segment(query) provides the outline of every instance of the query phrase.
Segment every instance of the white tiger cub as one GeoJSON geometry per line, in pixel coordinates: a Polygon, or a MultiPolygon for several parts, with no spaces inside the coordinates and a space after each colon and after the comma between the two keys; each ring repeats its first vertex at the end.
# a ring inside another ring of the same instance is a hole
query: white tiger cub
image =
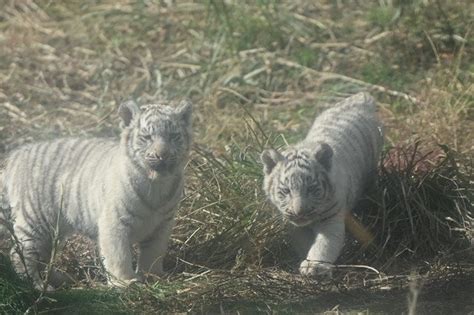
{"type": "Polygon", "coordinates": [[[22,257],[12,248],[12,260],[17,271],[29,275],[37,287],[42,287],[41,271],[50,258],[53,230],[58,225],[61,240],[77,230],[84,233],[93,239],[97,239],[104,265],[109,275],[109,284],[124,285],[140,280],[140,272],[147,272],[159,275],[163,272],[162,259],[166,252],[178,202],[182,197],[184,181],[184,169],[190,151],[192,131],[191,124],[192,104],[186,101],[180,102],[176,108],[163,103],[139,107],[132,101],[120,105],[119,110],[123,128],[120,141],[97,138],[84,139],[72,138],[31,144],[20,147],[9,155],[3,174],[3,202],[8,204],[15,234],[21,244],[22,257]],[[131,246],[138,242],[139,253],[136,271],[132,268],[132,257],[131,246]]]}
{"type": "Polygon", "coordinates": [[[306,254],[306,258],[300,265],[299,272],[304,275],[330,275],[332,265],[338,257],[344,244],[345,227],[344,218],[347,212],[351,210],[364,191],[367,184],[374,178],[383,143],[382,128],[376,116],[375,102],[371,96],[365,93],[359,93],[340,102],[317,117],[305,139],[280,153],[272,149],[264,150],[260,156],[264,166],[264,181],[263,188],[268,198],[290,222],[297,226],[295,238],[306,254]]]}

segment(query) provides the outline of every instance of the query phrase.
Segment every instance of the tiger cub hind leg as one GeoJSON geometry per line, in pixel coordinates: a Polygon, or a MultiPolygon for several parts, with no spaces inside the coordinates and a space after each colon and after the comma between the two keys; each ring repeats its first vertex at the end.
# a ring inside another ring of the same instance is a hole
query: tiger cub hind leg
{"type": "Polygon", "coordinates": [[[41,291],[45,289],[48,291],[54,291],[53,286],[45,283],[43,278],[44,272],[50,262],[51,245],[50,238],[40,236],[26,227],[20,227],[16,226],[15,229],[16,232],[15,237],[19,244],[14,244],[10,252],[10,258],[15,269],[18,274],[31,279],[35,288],[41,291]]]}

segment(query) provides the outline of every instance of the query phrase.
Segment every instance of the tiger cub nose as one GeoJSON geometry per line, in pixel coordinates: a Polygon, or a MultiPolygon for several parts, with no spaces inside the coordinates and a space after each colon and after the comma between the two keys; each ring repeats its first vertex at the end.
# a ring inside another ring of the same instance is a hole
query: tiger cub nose
{"type": "Polygon", "coordinates": [[[146,158],[160,161],[161,162],[162,162],[168,159],[169,155],[169,153],[167,152],[160,152],[152,151],[146,153],[146,158]]]}
{"type": "Polygon", "coordinates": [[[302,208],[302,200],[301,196],[297,195],[292,198],[290,205],[290,212],[295,216],[301,216],[303,213],[304,212],[302,208]]]}

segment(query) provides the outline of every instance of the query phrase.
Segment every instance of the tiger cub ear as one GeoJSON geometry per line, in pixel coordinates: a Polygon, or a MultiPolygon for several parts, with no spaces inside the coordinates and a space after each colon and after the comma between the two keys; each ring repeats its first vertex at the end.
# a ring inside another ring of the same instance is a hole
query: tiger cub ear
{"type": "Polygon", "coordinates": [[[315,156],[316,160],[327,170],[330,170],[332,163],[333,149],[326,143],[321,143],[318,147],[316,151],[315,156]]]}
{"type": "Polygon", "coordinates": [[[127,127],[128,127],[135,116],[140,113],[140,110],[137,104],[133,101],[128,101],[123,103],[119,106],[118,113],[122,120],[121,126],[122,128],[127,127]]]}
{"type": "Polygon", "coordinates": [[[191,101],[190,101],[186,99],[180,102],[177,108],[177,111],[181,117],[181,118],[186,125],[187,125],[191,124],[192,108],[193,107],[191,101]]]}
{"type": "Polygon", "coordinates": [[[264,173],[269,175],[278,162],[283,160],[284,158],[282,154],[281,154],[277,151],[273,149],[265,149],[261,154],[261,160],[263,164],[264,168],[264,173]]]}

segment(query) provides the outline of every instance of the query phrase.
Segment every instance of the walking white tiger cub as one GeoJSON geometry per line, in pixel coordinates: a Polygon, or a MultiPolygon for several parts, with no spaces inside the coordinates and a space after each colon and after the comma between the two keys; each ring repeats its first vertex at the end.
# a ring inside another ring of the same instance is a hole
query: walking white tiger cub
{"type": "Polygon", "coordinates": [[[187,162],[191,145],[192,131],[191,124],[192,104],[186,101],[180,102],[176,108],[162,103],[139,107],[130,100],[119,107],[122,129],[120,142],[110,139],[93,138],[87,139],[71,138],[25,145],[12,152],[7,159],[2,181],[3,204],[9,207],[14,231],[21,244],[21,253],[25,261],[13,248],[11,255],[16,271],[29,274],[37,287],[42,287],[41,271],[50,258],[53,230],[57,225],[61,239],[76,231],[84,233],[93,239],[97,239],[105,267],[109,275],[109,284],[124,285],[139,280],[141,271],[160,275],[163,271],[162,261],[174,222],[177,205],[182,197],[184,181],[184,167],[187,162]],[[132,267],[131,246],[138,242],[139,252],[136,272],[132,267]]]}
{"type": "Polygon", "coordinates": [[[340,102],[317,117],[305,139],[280,153],[272,149],[264,150],[260,156],[264,166],[264,180],[263,189],[269,199],[287,219],[296,226],[297,238],[306,253],[306,258],[300,265],[300,273],[306,275],[327,275],[331,273],[331,267],[338,257],[344,244],[345,225],[344,218],[362,195],[367,184],[376,174],[376,170],[383,143],[382,128],[376,116],[375,102],[371,96],[365,93],[359,93],[340,102]]]}

